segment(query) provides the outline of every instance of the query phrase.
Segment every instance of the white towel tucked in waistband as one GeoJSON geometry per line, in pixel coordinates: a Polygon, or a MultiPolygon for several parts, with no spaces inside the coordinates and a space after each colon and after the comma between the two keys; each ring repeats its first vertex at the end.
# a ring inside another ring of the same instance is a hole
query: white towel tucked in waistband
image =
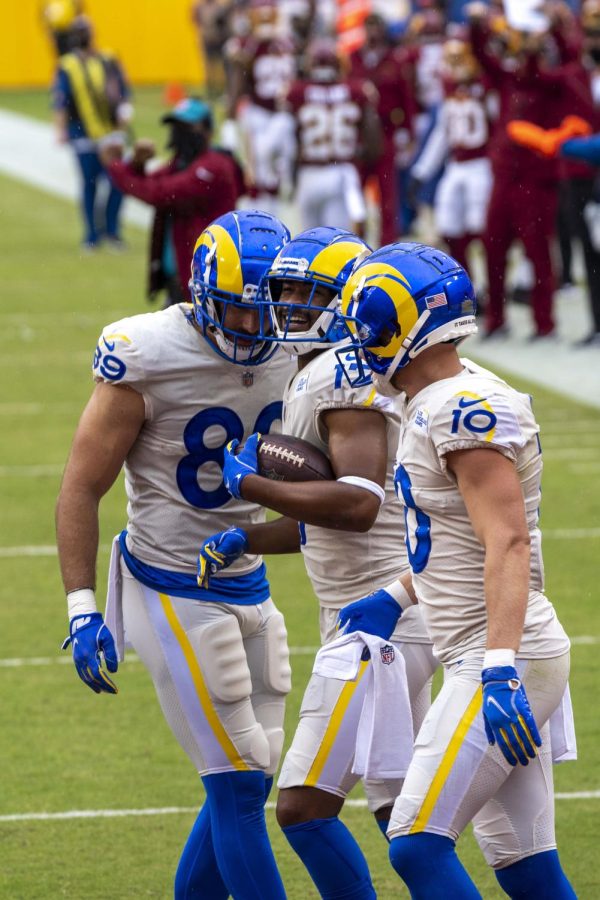
{"type": "Polygon", "coordinates": [[[313,674],[348,681],[356,680],[365,646],[369,650],[371,661],[364,678],[368,680],[357,732],[353,772],[368,779],[396,779],[404,777],[412,756],[414,737],[404,658],[398,648],[388,641],[365,632],[360,631],[341,635],[321,648],[317,654],[313,669],[313,674]]]}
{"type": "Polygon", "coordinates": [[[105,617],[105,622],[115,641],[119,661],[124,661],[125,640],[122,609],[122,587],[121,564],[121,554],[118,534],[113,540],[109,568],[105,617]]]}
{"type": "Polygon", "coordinates": [[[553,764],[577,759],[577,749],[574,719],[569,686],[568,683],[560,704],[554,711],[549,719],[553,764]]]}

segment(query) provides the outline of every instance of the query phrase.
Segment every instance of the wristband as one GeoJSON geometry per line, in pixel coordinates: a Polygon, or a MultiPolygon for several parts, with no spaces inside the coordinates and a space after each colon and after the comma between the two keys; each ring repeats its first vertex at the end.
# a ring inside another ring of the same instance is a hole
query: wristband
{"type": "Polygon", "coordinates": [[[513,649],[492,649],[485,652],[482,669],[488,668],[509,666],[514,668],[516,653],[513,649]]]}
{"type": "Polygon", "coordinates": [[[378,484],[369,479],[358,476],[349,476],[343,476],[337,479],[338,482],[343,483],[347,483],[358,487],[368,491],[378,497],[381,505],[385,500],[385,490],[378,484]]]}
{"type": "Polygon", "coordinates": [[[88,588],[82,588],[67,592],[67,599],[69,621],[75,616],[84,615],[88,615],[97,612],[97,608],[94,589],[88,588]]]}
{"type": "Polygon", "coordinates": [[[403,611],[413,605],[412,601],[408,592],[398,579],[383,588],[395,601],[403,611]]]}

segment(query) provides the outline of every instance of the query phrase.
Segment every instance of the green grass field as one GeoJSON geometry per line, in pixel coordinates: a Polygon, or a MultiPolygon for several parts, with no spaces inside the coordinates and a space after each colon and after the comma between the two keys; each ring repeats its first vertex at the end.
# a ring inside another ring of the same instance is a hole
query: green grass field
{"type": "MultiPolygon", "coordinates": [[[[15,900],[168,897],[181,848],[202,798],[199,779],[165,725],[144,668],[136,661],[125,662],[118,673],[119,697],[94,695],[82,685],[59,645],[66,633],[66,609],[53,546],[53,509],[61,473],[78,415],[91,389],[90,360],[101,325],[117,317],[147,310],[143,297],[146,235],[128,230],[129,251],[121,256],[79,254],[79,224],[74,206],[0,177],[3,251],[0,268],[3,297],[0,309],[0,365],[2,369],[0,479],[2,516],[0,520],[0,682],[2,693],[0,832],[0,897],[15,900]],[[159,810],[167,807],[184,808],[171,814],[102,816],[102,810],[159,810]],[[88,818],[9,818],[69,812],[97,811],[88,818]]],[[[542,517],[548,590],[570,635],[578,639],[573,648],[572,690],[577,720],[580,760],[555,769],[556,790],[567,794],[600,789],[597,694],[600,670],[598,608],[600,413],[520,382],[534,393],[546,459],[542,517]]],[[[288,707],[287,734],[289,740],[313,659],[306,649],[317,644],[317,608],[299,558],[285,557],[268,561],[273,595],[286,616],[293,653],[293,689],[288,707]]],[[[556,805],[557,831],[563,862],[581,899],[600,897],[600,879],[594,859],[600,835],[598,798],[559,800],[556,805]]],[[[352,807],[343,816],[366,850],[380,899],[408,896],[387,862],[386,844],[364,808],[352,807]]],[[[280,834],[270,810],[269,827],[290,900],[317,897],[311,882],[280,834]]],[[[124,493],[119,482],[102,504],[99,596],[105,591],[109,539],[124,525],[124,493]]],[[[469,833],[460,840],[459,850],[486,899],[503,897],[469,833]]]]}

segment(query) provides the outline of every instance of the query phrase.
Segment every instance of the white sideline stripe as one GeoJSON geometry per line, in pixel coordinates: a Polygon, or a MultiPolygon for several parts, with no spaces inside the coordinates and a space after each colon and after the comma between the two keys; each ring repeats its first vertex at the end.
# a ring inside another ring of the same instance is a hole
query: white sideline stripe
{"type": "MultiPolygon", "coordinates": [[[[162,808],[128,809],[76,810],[52,813],[45,812],[16,814],[0,815],[0,822],[62,820],[129,817],[193,814],[198,812],[198,807],[164,807],[162,808]]],[[[592,791],[560,792],[554,794],[556,800],[600,799],[600,790],[592,791]]],[[[367,808],[367,800],[361,798],[345,800],[344,806],[352,808],[367,808]]],[[[266,809],[271,810],[275,809],[275,802],[267,802],[266,809]]]]}
{"type": "MultiPolygon", "coordinates": [[[[41,667],[55,665],[72,665],[72,659],[70,654],[59,655],[55,657],[0,658],[0,668],[41,667]]],[[[319,646],[293,646],[289,648],[290,656],[314,656],[319,651],[319,646]]],[[[582,635],[569,638],[572,645],[596,645],[600,643],[600,637],[592,635],[582,635]]],[[[140,662],[139,658],[132,650],[126,650],[126,660],[119,665],[136,664],[140,662]]]]}
{"type": "MultiPolygon", "coordinates": [[[[16,545],[18,546],[0,547],[0,558],[37,557],[48,557],[57,555],[57,549],[55,545],[16,545]]],[[[589,528],[560,529],[542,529],[542,535],[544,539],[557,540],[576,540],[600,537],[600,527],[591,527],[589,528]]],[[[99,552],[107,552],[111,549],[111,545],[100,545],[99,552]]]]}

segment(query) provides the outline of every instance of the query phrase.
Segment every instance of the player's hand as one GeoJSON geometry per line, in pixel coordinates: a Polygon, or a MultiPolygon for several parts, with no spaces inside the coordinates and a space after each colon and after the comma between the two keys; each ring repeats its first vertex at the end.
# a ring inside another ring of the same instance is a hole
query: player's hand
{"type": "Polygon", "coordinates": [[[514,767],[518,762],[525,766],[537,755],[536,747],[540,747],[542,742],[523,686],[514,667],[510,666],[500,666],[482,669],[483,697],[483,712],[486,734],[490,745],[497,743],[507,761],[514,767]]]}
{"type": "Polygon", "coordinates": [[[74,616],[70,622],[70,634],[63,643],[61,649],[65,649],[72,644],[73,659],[77,672],[82,681],[96,693],[106,692],[113,694],[118,693],[118,688],[105,671],[103,661],[108,672],[115,673],[118,668],[117,654],[113,636],[105,624],[102,615],[97,613],[74,616]]]}
{"type": "Polygon", "coordinates": [[[228,443],[224,452],[224,459],[223,474],[225,487],[234,498],[241,499],[240,491],[243,480],[247,475],[258,474],[257,446],[261,437],[260,433],[253,433],[246,441],[243,447],[236,456],[235,452],[240,443],[236,438],[228,443]]]}
{"type": "Polygon", "coordinates": [[[98,145],[98,154],[102,166],[106,168],[112,163],[116,161],[120,161],[123,157],[124,148],[122,143],[115,141],[114,143],[110,142],[98,145]]]}
{"type": "Polygon", "coordinates": [[[236,527],[231,527],[227,530],[215,534],[205,540],[200,547],[197,563],[197,582],[199,587],[208,587],[211,576],[227,568],[248,550],[248,535],[243,529],[236,527]]]}
{"type": "Polygon", "coordinates": [[[353,602],[343,607],[338,616],[338,628],[345,633],[361,631],[378,636],[386,640],[390,638],[402,613],[402,608],[390,594],[384,589],[380,589],[364,598],[353,602]]]}

